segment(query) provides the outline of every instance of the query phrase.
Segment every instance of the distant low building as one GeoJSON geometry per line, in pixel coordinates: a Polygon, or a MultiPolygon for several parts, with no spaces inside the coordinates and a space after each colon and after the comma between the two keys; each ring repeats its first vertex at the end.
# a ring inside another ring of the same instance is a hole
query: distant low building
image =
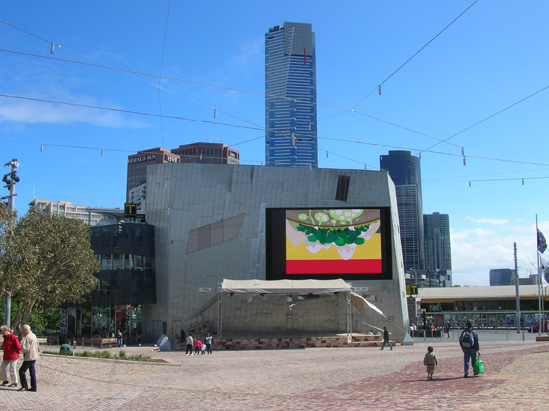
{"type": "Polygon", "coordinates": [[[146,182],[134,188],[129,190],[127,201],[128,203],[132,203],[137,205],[137,210],[145,210],[146,188],[146,182]]]}
{"type": "Polygon", "coordinates": [[[490,269],[489,276],[490,274],[490,286],[496,286],[513,285],[514,283],[513,279],[515,273],[513,269],[503,268],[498,269],[490,269]]]}
{"type": "Polygon", "coordinates": [[[200,142],[186,145],[181,145],[177,148],[171,150],[172,153],[179,155],[182,163],[225,164],[230,164],[235,165],[240,163],[240,152],[224,144],[218,143],[212,143],[200,142]]]}
{"type": "Polygon", "coordinates": [[[48,214],[61,216],[73,219],[77,219],[82,221],[88,225],[93,226],[113,224],[117,222],[116,218],[110,216],[88,211],[88,206],[73,205],[70,201],[62,201],[52,202],[46,199],[34,199],[29,204],[29,209],[36,209],[41,210],[48,214]]]}

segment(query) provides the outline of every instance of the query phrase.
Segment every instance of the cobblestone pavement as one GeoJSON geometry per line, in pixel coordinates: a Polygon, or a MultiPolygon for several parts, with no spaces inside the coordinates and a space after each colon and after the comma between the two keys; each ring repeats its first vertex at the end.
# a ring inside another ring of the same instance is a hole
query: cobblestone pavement
{"type": "MultiPolygon", "coordinates": [[[[549,342],[515,341],[511,342],[487,342],[480,347],[485,365],[485,375],[463,379],[463,361],[461,351],[455,342],[432,343],[440,363],[433,381],[427,381],[422,361],[428,344],[418,343],[412,346],[398,346],[392,351],[373,348],[318,348],[294,350],[234,351],[216,352],[212,355],[188,356],[180,352],[157,352],[148,347],[129,347],[124,349],[127,354],[142,353],[168,362],[164,363],[146,363],[43,355],[37,364],[38,392],[18,392],[12,388],[0,388],[1,407],[10,410],[132,410],[165,409],[188,410],[196,408],[220,410],[436,410],[444,409],[463,410],[547,410],[547,396],[544,392],[549,380],[549,342]]],[[[119,349],[109,349],[115,355],[119,349]]]]}

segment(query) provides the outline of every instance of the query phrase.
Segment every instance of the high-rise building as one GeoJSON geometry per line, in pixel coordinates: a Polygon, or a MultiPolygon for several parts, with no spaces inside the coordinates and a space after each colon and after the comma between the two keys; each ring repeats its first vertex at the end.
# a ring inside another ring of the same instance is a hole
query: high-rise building
{"type": "Polygon", "coordinates": [[[298,167],[318,167],[317,126],[316,89],[316,68],[315,35],[310,24],[285,22],[283,27],[277,26],[269,29],[265,36],[265,140],[265,159],[267,165],[298,167]]]}
{"type": "Polygon", "coordinates": [[[397,200],[404,267],[406,271],[413,269],[425,270],[424,235],[420,163],[420,158],[411,155],[410,151],[397,151],[389,151],[389,154],[380,156],[380,169],[388,172],[395,185],[396,189],[397,200]]]}
{"type": "Polygon", "coordinates": [[[451,251],[450,232],[449,215],[436,212],[424,215],[425,261],[425,267],[427,270],[427,277],[435,275],[440,282],[440,285],[448,286],[452,286],[452,274],[451,251]]]}
{"type": "MultiPolygon", "coordinates": [[[[114,224],[117,222],[117,219],[110,215],[106,214],[91,212],[90,207],[86,206],[73,205],[70,201],[61,201],[53,202],[46,199],[33,199],[29,204],[29,209],[41,210],[47,214],[61,216],[68,218],[81,220],[86,224],[90,226],[94,226],[114,224]]],[[[100,208],[93,208],[96,210],[103,210],[100,208]]]]}
{"type": "Polygon", "coordinates": [[[200,142],[186,145],[181,145],[177,148],[170,150],[161,147],[140,151],[136,154],[128,156],[127,186],[126,199],[127,202],[137,204],[138,210],[144,210],[147,187],[146,183],[147,173],[147,166],[152,164],[179,163],[229,164],[236,165],[240,163],[240,152],[227,145],[219,143],[212,143],[200,142]]]}
{"type": "Polygon", "coordinates": [[[425,265],[427,269],[435,269],[452,270],[451,257],[450,227],[448,214],[442,214],[435,212],[436,213],[424,215],[425,249],[425,265]]]}
{"type": "Polygon", "coordinates": [[[140,150],[137,154],[128,156],[127,181],[126,201],[130,202],[130,192],[137,187],[146,183],[147,170],[147,166],[151,164],[176,163],[180,162],[180,156],[171,152],[170,150],[160,147],[141,151],[140,150]]]}

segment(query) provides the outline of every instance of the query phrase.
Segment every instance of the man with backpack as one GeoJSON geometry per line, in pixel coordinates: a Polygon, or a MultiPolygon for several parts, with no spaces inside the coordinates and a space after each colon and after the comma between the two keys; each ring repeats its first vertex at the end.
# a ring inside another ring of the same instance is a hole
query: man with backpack
{"type": "MultiPolygon", "coordinates": [[[[464,378],[467,378],[469,373],[469,360],[474,368],[477,357],[477,352],[479,351],[478,334],[474,331],[473,331],[471,322],[467,322],[465,330],[461,334],[459,338],[459,342],[461,347],[464,354],[464,378]]],[[[477,375],[476,371],[473,375],[477,375]]]]}

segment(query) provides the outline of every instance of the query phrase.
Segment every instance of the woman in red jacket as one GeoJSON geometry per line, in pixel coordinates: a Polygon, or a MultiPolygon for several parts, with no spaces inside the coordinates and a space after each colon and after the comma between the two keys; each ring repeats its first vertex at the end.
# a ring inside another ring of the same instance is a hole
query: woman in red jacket
{"type": "Polygon", "coordinates": [[[13,333],[10,328],[4,325],[1,329],[3,336],[3,359],[0,371],[0,380],[3,380],[1,386],[15,387],[18,385],[16,365],[21,351],[21,346],[19,340],[13,333]],[[10,374],[12,383],[9,385],[8,374],[8,368],[10,374]]]}

